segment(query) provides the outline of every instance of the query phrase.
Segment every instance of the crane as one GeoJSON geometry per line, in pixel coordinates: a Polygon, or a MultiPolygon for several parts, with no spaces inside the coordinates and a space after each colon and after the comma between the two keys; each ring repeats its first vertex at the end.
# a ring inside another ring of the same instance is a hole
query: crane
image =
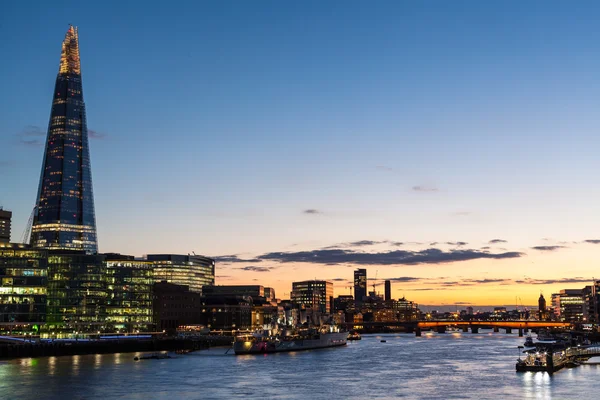
{"type": "Polygon", "coordinates": [[[378,270],[377,269],[375,277],[373,281],[373,292],[375,296],[376,294],[376,282],[378,274],[378,270]]]}
{"type": "Polygon", "coordinates": [[[32,227],[34,217],[37,209],[37,205],[35,206],[34,206],[29,219],[26,226],[21,239],[21,243],[25,244],[29,244],[32,227]]]}

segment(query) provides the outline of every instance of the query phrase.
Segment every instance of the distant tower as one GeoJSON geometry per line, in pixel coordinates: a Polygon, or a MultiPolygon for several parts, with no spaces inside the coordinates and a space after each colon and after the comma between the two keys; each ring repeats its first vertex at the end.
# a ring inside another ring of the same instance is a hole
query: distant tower
{"type": "Polygon", "coordinates": [[[385,280],[385,301],[389,301],[392,300],[391,289],[391,281],[389,280],[385,280]]]}
{"type": "Polygon", "coordinates": [[[34,214],[30,244],[38,248],[84,250],[88,253],[97,253],[97,241],[95,217],[85,104],[83,98],[77,27],[70,26],[63,42],[59,70],[56,80],[38,192],[34,214]]]}
{"type": "Polygon", "coordinates": [[[0,206],[0,243],[4,242],[9,243],[11,236],[11,224],[12,212],[5,210],[0,206]]]}
{"type": "Polygon", "coordinates": [[[367,295],[367,269],[356,269],[354,272],[354,296],[356,304],[362,304],[362,303],[367,295]]]}
{"type": "Polygon", "coordinates": [[[538,301],[538,307],[539,305],[538,312],[538,318],[539,320],[543,320],[547,319],[546,302],[546,301],[542,293],[541,293],[539,298],[538,301]]]}

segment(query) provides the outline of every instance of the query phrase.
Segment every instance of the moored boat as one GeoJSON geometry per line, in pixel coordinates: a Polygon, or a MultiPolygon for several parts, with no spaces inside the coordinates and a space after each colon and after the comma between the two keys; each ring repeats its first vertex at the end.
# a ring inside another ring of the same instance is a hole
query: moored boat
{"type": "Polygon", "coordinates": [[[357,332],[353,331],[348,334],[347,340],[353,341],[356,340],[360,340],[362,339],[361,335],[357,332]]]}
{"type": "Polygon", "coordinates": [[[246,336],[238,336],[234,342],[233,349],[236,355],[253,354],[259,354],[296,351],[319,349],[346,345],[348,337],[348,332],[336,330],[312,329],[305,329],[286,336],[269,336],[265,335],[261,336],[254,335],[246,336]]]}

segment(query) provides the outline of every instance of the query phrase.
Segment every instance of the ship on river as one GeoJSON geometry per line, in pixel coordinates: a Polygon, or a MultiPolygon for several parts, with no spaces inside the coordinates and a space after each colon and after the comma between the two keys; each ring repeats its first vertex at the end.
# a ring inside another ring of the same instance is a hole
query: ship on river
{"type": "Polygon", "coordinates": [[[327,327],[302,329],[281,332],[283,334],[270,335],[268,331],[264,332],[258,332],[251,335],[237,336],[233,345],[233,349],[236,355],[274,353],[319,349],[346,345],[348,336],[348,332],[339,330],[336,326],[331,326],[327,327]]]}

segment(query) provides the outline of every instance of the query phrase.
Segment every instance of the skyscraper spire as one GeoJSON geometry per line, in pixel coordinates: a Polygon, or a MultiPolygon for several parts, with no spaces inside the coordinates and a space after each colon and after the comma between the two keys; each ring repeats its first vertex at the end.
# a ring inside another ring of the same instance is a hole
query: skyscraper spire
{"type": "Polygon", "coordinates": [[[85,103],[83,99],[77,27],[70,26],[63,41],[59,71],[56,81],[43,162],[30,242],[33,246],[44,248],[84,250],[89,253],[97,253],[96,227],[90,163],[85,103]]]}
{"type": "Polygon", "coordinates": [[[77,28],[71,25],[67,32],[64,40],[62,44],[62,50],[59,70],[59,74],[74,74],[81,75],[78,36],[78,32],[77,28]]]}

